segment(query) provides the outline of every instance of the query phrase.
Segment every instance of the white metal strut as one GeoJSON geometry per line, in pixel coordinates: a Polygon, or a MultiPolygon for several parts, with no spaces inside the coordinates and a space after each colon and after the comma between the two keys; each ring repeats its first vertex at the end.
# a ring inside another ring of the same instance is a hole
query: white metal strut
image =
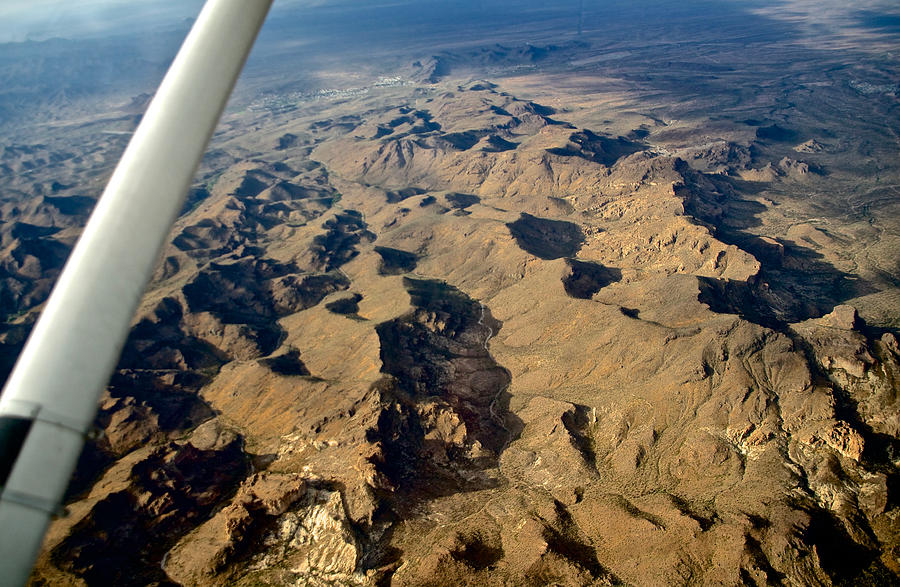
{"type": "Polygon", "coordinates": [[[156,263],[160,249],[178,213],[204,151],[273,0],[208,0],[164,79],[118,165],[66,265],[0,397],[0,585],[23,585],[28,579],[51,517],[58,509],[97,408],[98,400],[118,359],[134,313],[156,263]]]}

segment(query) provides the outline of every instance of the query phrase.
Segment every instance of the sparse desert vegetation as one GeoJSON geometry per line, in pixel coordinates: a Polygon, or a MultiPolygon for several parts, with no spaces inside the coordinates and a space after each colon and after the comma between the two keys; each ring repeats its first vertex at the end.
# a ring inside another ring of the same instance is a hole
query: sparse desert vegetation
{"type": "MultiPolygon", "coordinates": [[[[69,494],[69,515],[54,522],[33,578],[36,584],[320,585],[895,584],[900,576],[900,452],[900,157],[896,10],[872,0],[863,15],[829,1],[827,12],[804,2],[512,2],[295,3],[275,11],[209,149],[182,215],[177,219],[96,420],[104,435],[89,441],[69,494]]],[[[154,63],[127,70],[128,50],[99,70],[90,64],[99,41],[0,45],[0,114],[1,365],[8,371],[147,100],[154,63]],[[53,62],[85,74],[54,79],[53,62]]]]}

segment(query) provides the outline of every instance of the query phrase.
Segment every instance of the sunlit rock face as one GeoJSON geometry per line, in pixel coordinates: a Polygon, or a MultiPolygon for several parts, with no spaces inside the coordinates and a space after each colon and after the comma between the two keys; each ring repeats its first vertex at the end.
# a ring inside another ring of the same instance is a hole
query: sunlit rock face
{"type": "MultiPolygon", "coordinates": [[[[277,4],[170,235],[97,414],[96,425],[66,497],[68,516],[53,521],[33,584],[142,585],[446,585],[895,584],[900,581],[898,507],[900,324],[897,115],[896,15],[870,1],[853,10],[833,2],[812,14],[802,3],[719,3],[713,11],[698,2],[570,5],[516,2],[277,4]]],[[[2,50],[40,68],[0,64],[9,91],[0,94],[0,366],[8,372],[152,90],[147,73],[165,60],[120,37],[6,45],[2,50]]]]}

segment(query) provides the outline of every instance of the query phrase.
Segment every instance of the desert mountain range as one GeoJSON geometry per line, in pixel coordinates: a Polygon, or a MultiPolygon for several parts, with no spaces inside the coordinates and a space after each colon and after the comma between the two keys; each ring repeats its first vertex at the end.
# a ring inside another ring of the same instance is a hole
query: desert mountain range
{"type": "MultiPolygon", "coordinates": [[[[643,111],[624,98],[623,83],[642,84],[624,55],[604,59],[595,43],[580,41],[450,48],[404,61],[398,76],[337,90],[258,96],[250,86],[226,116],[168,240],[96,419],[100,434],[88,442],[69,491],[66,516],[53,522],[31,583],[38,585],[454,585],[895,584],[900,579],[898,261],[896,118],[896,93],[838,85],[784,90],[795,110],[760,115],[745,95],[706,115],[701,97],[663,112],[665,97],[642,93],[643,111]],[[600,90],[597,70],[617,59],[623,75],[600,90]],[[872,106],[851,123],[836,109],[872,106]]],[[[140,95],[100,114],[63,121],[0,147],[1,360],[8,372],[145,101],[140,95]]],[[[671,70],[690,70],[675,54],[671,70]]]]}

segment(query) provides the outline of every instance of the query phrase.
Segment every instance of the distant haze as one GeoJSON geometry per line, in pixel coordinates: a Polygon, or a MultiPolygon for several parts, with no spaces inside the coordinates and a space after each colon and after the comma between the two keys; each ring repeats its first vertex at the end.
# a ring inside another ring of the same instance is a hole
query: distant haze
{"type": "MultiPolygon", "coordinates": [[[[0,0],[0,43],[43,40],[54,37],[67,38],[99,37],[119,33],[145,32],[158,27],[168,27],[198,14],[206,0],[0,0]]],[[[276,13],[281,9],[297,7],[314,9],[324,7],[347,8],[355,5],[369,9],[399,4],[410,4],[410,2],[355,0],[277,0],[273,6],[276,13]]],[[[435,4],[434,0],[425,0],[418,4],[435,4]]]]}
{"type": "MultiPolygon", "coordinates": [[[[563,0],[553,3],[536,0],[275,0],[272,17],[301,18],[293,23],[302,27],[308,17],[313,28],[331,15],[345,24],[337,29],[332,21],[329,32],[349,32],[360,26],[364,30],[391,28],[393,24],[406,25],[424,22],[469,25],[458,21],[465,15],[472,16],[479,22],[505,14],[511,15],[536,9],[572,13],[574,31],[587,24],[586,16],[614,12],[640,18],[643,10],[683,11],[686,7],[708,10],[717,3],[706,0],[688,0],[684,2],[661,0],[626,2],[619,0],[563,0]]],[[[163,28],[169,29],[197,15],[205,0],[0,0],[0,43],[40,40],[56,37],[71,39],[108,36],[112,34],[145,34],[163,28]]],[[[863,0],[853,3],[825,0],[813,3],[808,0],[719,0],[719,6],[741,6],[747,10],[793,21],[817,22],[828,18],[832,26],[853,24],[885,32],[897,30],[898,15],[895,0],[863,0]]]]}
{"type": "Polygon", "coordinates": [[[117,32],[126,33],[168,25],[196,16],[204,0],[80,0],[76,2],[69,0],[0,0],[0,42],[15,42],[27,40],[41,40],[54,37],[74,38],[106,35],[117,32]]]}

